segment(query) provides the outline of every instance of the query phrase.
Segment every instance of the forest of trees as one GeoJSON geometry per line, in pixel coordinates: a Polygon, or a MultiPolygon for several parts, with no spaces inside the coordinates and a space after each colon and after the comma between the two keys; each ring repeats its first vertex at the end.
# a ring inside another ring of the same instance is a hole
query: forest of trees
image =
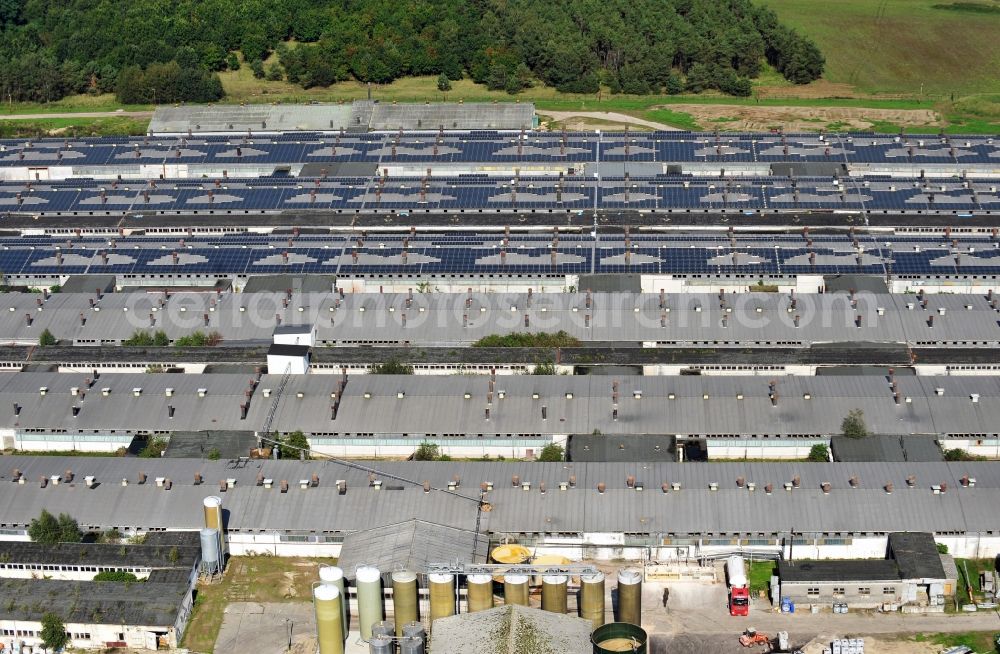
{"type": "Polygon", "coordinates": [[[605,83],[612,91],[641,94],[656,92],[679,93],[716,89],[735,95],[747,95],[765,60],[793,83],[806,83],[821,76],[825,59],[812,42],[780,23],[772,11],[743,0],[413,0],[404,3],[383,0],[0,0],[0,90],[4,101],[51,101],[72,93],[115,91],[123,102],[211,101],[221,98],[222,89],[215,72],[240,66],[237,50],[257,77],[282,78],[304,87],[325,86],[346,79],[384,83],[409,75],[443,75],[453,81],[466,76],[489,87],[515,93],[538,81],[564,91],[592,93],[605,83]],[[276,50],[281,64],[264,67],[263,60],[276,50]]]}

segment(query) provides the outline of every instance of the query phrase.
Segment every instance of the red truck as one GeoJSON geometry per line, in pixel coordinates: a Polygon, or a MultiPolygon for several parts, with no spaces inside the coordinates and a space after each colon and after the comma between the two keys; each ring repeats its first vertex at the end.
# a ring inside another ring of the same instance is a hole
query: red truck
{"type": "Polygon", "coordinates": [[[725,566],[728,588],[728,604],[730,615],[735,616],[747,616],[749,611],[749,590],[744,559],[740,556],[733,555],[727,559],[725,566]]]}

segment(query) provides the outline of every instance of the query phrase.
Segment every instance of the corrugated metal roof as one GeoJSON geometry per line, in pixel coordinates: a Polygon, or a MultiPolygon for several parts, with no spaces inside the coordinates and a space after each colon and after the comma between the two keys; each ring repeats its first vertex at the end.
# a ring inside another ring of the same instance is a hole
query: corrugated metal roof
{"type": "Polygon", "coordinates": [[[168,296],[162,293],[56,294],[45,300],[38,294],[6,294],[0,302],[0,334],[12,341],[34,342],[45,328],[58,338],[81,343],[117,342],[129,338],[137,330],[164,330],[172,340],[199,330],[219,331],[225,341],[269,341],[275,327],[293,324],[316,324],[318,342],[335,344],[386,343],[437,345],[464,345],[489,335],[528,331],[565,332],[583,341],[607,341],[766,346],[839,342],[862,342],[990,346],[1000,343],[998,313],[983,295],[928,295],[926,309],[915,295],[857,294],[853,300],[846,294],[799,294],[795,296],[764,293],[718,295],[710,293],[666,294],[661,302],[659,294],[609,293],[587,293],[427,293],[345,294],[292,292],[226,293],[175,292],[168,296]]]}
{"type": "Polygon", "coordinates": [[[43,510],[71,513],[83,526],[194,529],[202,527],[201,502],[208,495],[222,496],[229,529],[243,531],[350,532],[415,520],[475,531],[480,482],[492,482],[495,488],[486,494],[493,510],[482,513],[481,530],[492,533],[611,532],[680,534],[864,533],[918,530],[932,532],[984,532],[996,529],[996,506],[1000,498],[1000,466],[987,462],[827,464],[817,463],[627,463],[576,463],[377,462],[387,484],[404,486],[404,490],[373,490],[366,470],[346,468],[333,462],[253,461],[243,469],[232,469],[224,462],[173,459],[153,460],[8,456],[0,482],[0,512],[7,526],[25,526],[43,510]],[[62,472],[72,468],[78,481],[40,488],[38,478],[62,472]],[[422,491],[423,479],[441,489],[457,475],[461,481],[455,494],[422,491]],[[320,486],[303,490],[297,483],[316,473],[320,486]],[[157,476],[174,480],[171,491],[159,488],[152,482],[157,476]],[[85,475],[96,475],[99,486],[88,490],[79,481],[85,475]],[[234,478],[236,486],[220,494],[216,480],[234,478]],[[275,480],[271,490],[255,485],[259,473],[275,480]],[[15,466],[25,475],[26,484],[9,483],[15,466]],[[625,486],[629,475],[645,488],[641,492],[625,486]],[[677,482],[681,489],[662,492],[659,486],[677,482]],[[976,479],[975,487],[963,487],[961,479],[966,476],[976,479]],[[347,481],[346,494],[337,493],[336,480],[347,481]],[[289,492],[279,492],[278,481],[289,480],[289,492]],[[147,484],[136,484],[140,469],[147,474],[147,484]],[[388,476],[406,477],[417,484],[402,484],[388,476]],[[576,486],[558,490],[573,475],[576,486]],[[196,470],[207,483],[194,486],[196,470]],[[800,485],[792,490],[783,489],[797,477],[800,485]],[[946,486],[946,493],[934,494],[933,485],[946,486]],[[825,481],[832,485],[828,495],[820,487],[825,481]],[[127,487],[120,486],[123,476],[132,480],[127,487]],[[599,482],[607,484],[603,494],[596,489],[599,482]],[[883,489],[889,482],[895,487],[891,494],[883,489]],[[521,490],[522,482],[530,482],[530,490],[521,490]]]}
{"type": "Polygon", "coordinates": [[[338,565],[349,579],[353,579],[356,568],[364,564],[373,565],[385,573],[404,569],[423,574],[430,564],[486,562],[489,549],[489,534],[478,534],[474,531],[435,524],[419,520],[409,520],[404,522],[350,533],[344,539],[338,565]]]}

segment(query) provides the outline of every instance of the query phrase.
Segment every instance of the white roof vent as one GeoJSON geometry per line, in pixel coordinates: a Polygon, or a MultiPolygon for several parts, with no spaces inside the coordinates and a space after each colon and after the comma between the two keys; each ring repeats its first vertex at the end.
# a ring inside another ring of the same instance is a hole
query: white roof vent
{"type": "Polygon", "coordinates": [[[140,387],[133,387],[132,392],[135,397],[139,397],[140,396],[142,392],[142,388],[140,387]]]}
{"type": "Polygon", "coordinates": [[[170,387],[169,387],[165,389],[165,396],[168,397],[172,397],[174,394],[174,388],[170,387]]]}
{"type": "Polygon", "coordinates": [[[977,393],[972,393],[974,394],[970,394],[970,400],[974,403],[978,403],[979,401],[980,395],[977,393]]]}
{"type": "Polygon", "coordinates": [[[198,388],[197,391],[198,397],[202,398],[206,396],[207,392],[207,388],[198,388]]]}
{"type": "Polygon", "coordinates": [[[49,387],[43,386],[39,388],[39,392],[41,396],[45,396],[47,392],[49,387]]]}
{"type": "Polygon", "coordinates": [[[940,387],[936,388],[935,389],[935,395],[939,396],[943,396],[945,391],[945,389],[940,387]]]}

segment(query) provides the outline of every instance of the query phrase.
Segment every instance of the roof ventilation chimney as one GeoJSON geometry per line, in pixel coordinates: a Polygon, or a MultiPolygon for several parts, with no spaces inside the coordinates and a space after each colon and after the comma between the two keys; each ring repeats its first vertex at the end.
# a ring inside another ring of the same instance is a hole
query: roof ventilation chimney
{"type": "Polygon", "coordinates": [[[858,477],[854,476],[853,476],[849,479],[849,483],[852,488],[858,488],[859,486],[859,481],[858,477]]]}
{"type": "Polygon", "coordinates": [[[829,482],[822,482],[821,485],[822,492],[825,494],[829,494],[832,486],[829,482]]]}
{"type": "Polygon", "coordinates": [[[512,483],[512,486],[516,487],[520,485],[520,477],[517,475],[513,475],[511,479],[512,483]]]}
{"type": "Polygon", "coordinates": [[[599,482],[597,485],[597,489],[599,494],[604,494],[604,493],[606,489],[606,484],[603,482],[599,482]]]}

